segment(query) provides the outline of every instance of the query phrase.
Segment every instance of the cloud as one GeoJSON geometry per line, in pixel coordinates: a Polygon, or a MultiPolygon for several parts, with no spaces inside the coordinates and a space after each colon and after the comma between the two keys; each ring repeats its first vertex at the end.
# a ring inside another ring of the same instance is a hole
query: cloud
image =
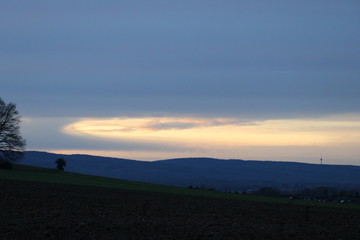
{"type": "Polygon", "coordinates": [[[187,129],[207,127],[211,127],[227,125],[254,125],[254,123],[245,121],[241,121],[236,119],[195,119],[186,118],[182,119],[178,119],[161,119],[151,120],[143,124],[142,128],[151,130],[155,131],[162,130],[167,130],[176,129],[180,130],[183,129],[187,129]]]}
{"type": "Polygon", "coordinates": [[[251,122],[246,122],[237,119],[185,118],[127,118],[105,119],[88,119],[75,122],[68,125],[63,128],[63,132],[67,134],[84,138],[93,138],[106,139],[116,141],[126,141],[131,142],[156,144],[165,146],[169,145],[193,148],[234,148],[242,146],[307,146],[314,145],[318,146],[334,144],[341,144],[357,142],[360,134],[359,116],[352,115],[353,120],[340,120],[336,117],[321,118],[315,119],[282,119],[251,122]]]}
{"type": "Polygon", "coordinates": [[[87,3],[64,0],[59,3],[36,0],[29,4],[19,4],[12,1],[4,1],[0,10],[0,28],[4,30],[0,42],[0,69],[2,85],[0,92],[1,97],[17,103],[23,115],[34,117],[88,117],[151,116],[160,112],[166,115],[242,117],[287,117],[291,115],[324,114],[358,111],[360,53],[357,46],[360,39],[358,4],[353,1],[344,2],[330,1],[291,3],[282,0],[275,3],[247,1],[232,1],[220,4],[216,1],[190,1],[172,2],[162,1],[150,4],[146,1],[93,1],[87,3]]]}
{"type": "Polygon", "coordinates": [[[168,122],[154,121],[149,123],[148,123],[143,126],[144,128],[152,130],[159,130],[178,129],[188,129],[198,127],[202,126],[201,125],[201,123],[189,122],[174,121],[168,122]]]}
{"type": "MultiPolygon", "coordinates": [[[[297,1],[229,1],[223,2],[208,0],[180,1],[82,1],[76,2],[68,0],[58,1],[35,0],[30,3],[4,0],[0,9],[0,27],[2,31],[0,42],[0,96],[7,102],[15,102],[22,115],[40,121],[31,123],[25,128],[29,145],[34,147],[105,149],[148,149],[187,149],[204,146],[210,151],[209,142],[214,141],[214,133],[227,146],[231,146],[235,149],[253,144],[261,145],[267,138],[268,144],[291,145],[342,141],[337,136],[340,131],[344,139],[353,134],[342,127],[356,128],[348,123],[348,113],[359,113],[360,63],[360,26],[359,3],[355,1],[297,1]],[[328,115],[341,115],[344,121],[332,122],[325,129],[319,119],[328,115]],[[274,119],[286,119],[281,124],[288,125],[292,131],[280,126],[274,119]],[[297,120],[305,118],[312,119],[307,123],[297,120]],[[337,129],[338,134],[330,134],[332,128],[337,129]],[[66,132],[59,131],[66,125],[66,132]],[[122,121],[112,121],[118,117],[122,121]]],[[[212,149],[220,152],[222,148],[212,145],[212,149]]]]}
{"type": "MultiPolygon", "coordinates": [[[[170,143],[166,144],[160,142],[149,140],[151,141],[127,138],[122,139],[120,138],[106,138],[93,134],[88,134],[85,129],[79,129],[72,124],[83,121],[81,119],[71,118],[23,118],[21,125],[21,133],[27,141],[27,149],[32,150],[46,150],[59,151],[59,150],[76,152],[77,149],[80,152],[84,152],[85,150],[101,152],[114,152],[129,151],[154,152],[158,151],[165,152],[194,150],[194,148],[190,146],[182,146],[170,143]]],[[[109,123],[109,127],[114,130],[108,130],[109,133],[116,132],[116,125],[109,123]]],[[[95,126],[94,123],[86,126],[89,127],[101,127],[103,123],[97,122],[95,126]]],[[[102,128],[100,132],[107,132],[102,128]]]]}
{"type": "Polygon", "coordinates": [[[133,158],[146,160],[179,157],[202,156],[226,158],[261,159],[316,162],[321,152],[325,154],[328,163],[343,162],[355,163],[359,152],[358,148],[360,136],[360,115],[337,115],[325,118],[309,119],[282,119],[248,122],[237,119],[220,118],[216,119],[206,118],[140,118],[96,119],[56,118],[25,118],[22,123],[21,132],[27,141],[29,150],[33,149],[69,153],[80,153],[133,158]],[[186,123],[191,125],[182,126],[186,123]]]}
{"type": "Polygon", "coordinates": [[[87,119],[75,122],[64,127],[63,129],[64,133],[81,135],[86,134],[95,134],[93,135],[102,134],[107,135],[119,133],[119,135],[124,134],[138,133],[139,132],[148,133],[160,131],[169,131],[174,130],[174,131],[209,128],[234,125],[235,126],[249,126],[256,125],[256,123],[237,119],[229,118],[209,119],[203,118],[164,118],[154,117],[152,118],[122,118],[100,119],[87,119]]]}

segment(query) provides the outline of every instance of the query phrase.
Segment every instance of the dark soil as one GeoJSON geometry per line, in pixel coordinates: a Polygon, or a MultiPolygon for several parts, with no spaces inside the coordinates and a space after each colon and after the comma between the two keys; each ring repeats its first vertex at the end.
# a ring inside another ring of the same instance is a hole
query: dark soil
{"type": "Polygon", "coordinates": [[[179,195],[130,191],[63,185],[0,180],[0,239],[118,239],[256,239],[352,239],[360,239],[360,212],[355,210],[332,208],[274,204],[222,199],[203,198],[179,195]]]}

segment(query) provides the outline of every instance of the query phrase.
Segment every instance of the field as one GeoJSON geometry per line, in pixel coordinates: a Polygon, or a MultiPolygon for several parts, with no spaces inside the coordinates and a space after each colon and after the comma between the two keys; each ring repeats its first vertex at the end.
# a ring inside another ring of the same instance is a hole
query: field
{"type": "Polygon", "coordinates": [[[70,173],[58,173],[52,170],[24,168],[20,167],[12,171],[0,170],[0,227],[1,239],[360,239],[360,211],[353,206],[343,207],[339,205],[327,206],[321,206],[311,202],[304,203],[277,199],[259,198],[252,202],[249,196],[185,189],[95,177],[70,173]]]}

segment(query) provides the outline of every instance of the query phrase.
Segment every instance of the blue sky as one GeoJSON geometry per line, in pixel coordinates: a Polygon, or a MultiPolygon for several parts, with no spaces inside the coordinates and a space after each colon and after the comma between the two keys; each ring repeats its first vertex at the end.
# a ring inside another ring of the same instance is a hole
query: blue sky
{"type": "Polygon", "coordinates": [[[182,1],[51,1],[39,0],[29,1],[3,0],[0,4],[0,97],[7,102],[15,102],[23,117],[23,132],[28,143],[28,148],[61,152],[83,152],[141,159],[158,159],[174,156],[210,156],[228,158],[263,159],[316,162],[321,152],[333,163],[360,164],[357,136],[359,132],[360,78],[360,3],[356,1],[206,1],[202,0],[182,1]],[[236,136],[261,137],[263,142],[252,141],[248,144],[236,137],[237,144],[224,146],[224,138],[220,138],[230,127],[236,136]],[[116,129],[110,128],[111,137],[83,127],[91,121],[92,126],[117,125],[116,129]],[[147,125],[154,122],[163,127],[161,134],[153,135],[143,128],[124,119],[147,125]],[[132,129],[132,135],[119,134],[118,128],[124,124],[132,129]],[[208,137],[219,144],[210,145],[200,135],[206,130],[208,137]],[[208,124],[220,119],[226,119],[221,126],[208,124]],[[278,145],[264,142],[272,138],[280,139],[278,145]],[[192,139],[178,139],[183,133],[188,134],[192,139]],[[280,121],[288,127],[275,127],[280,121]],[[192,130],[181,127],[168,127],[190,125],[192,130]],[[281,136],[291,138],[287,143],[281,136]]]}

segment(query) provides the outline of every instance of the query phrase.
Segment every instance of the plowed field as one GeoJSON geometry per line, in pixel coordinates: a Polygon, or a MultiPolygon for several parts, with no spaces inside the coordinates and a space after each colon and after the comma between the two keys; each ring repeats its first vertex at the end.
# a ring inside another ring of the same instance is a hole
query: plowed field
{"type": "Polygon", "coordinates": [[[87,187],[19,181],[0,180],[0,239],[131,239],[258,239],[360,239],[360,211],[337,208],[315,207],[301,206],[290,204],[275,204],[246,201],[196,197],[182,195],[87,187]]]}

